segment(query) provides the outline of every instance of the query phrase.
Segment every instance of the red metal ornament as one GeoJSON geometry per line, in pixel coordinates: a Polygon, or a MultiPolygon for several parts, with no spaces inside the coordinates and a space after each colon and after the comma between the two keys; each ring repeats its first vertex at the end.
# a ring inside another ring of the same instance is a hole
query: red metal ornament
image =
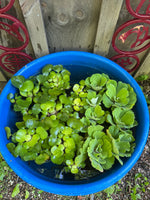
{"type": "Polygon", "coordinates": [[[12,74],[14,74],[21,68],[34,59],[25,53],[21,52],[4,52],[4,53],[0,55],[0,65],[3,69],[12,74]]]}
{"type": "MultiPolygon", "coordinates": [[[[4,13],[10,9],[13,5],[15,1],[16,0],[10,0],[10,2],[4,7],[0,9],[0,13],[4,13]]],[[[0,1],[0,6],[1,4],[1,0],[0,1]]]]}
{"type": "Polygon", "coordinates": [[[140,62],[139,58],[135,55],[124,55],[121,54],[114,56],[111,58],[110,59],[118,64],[128,72],[130,73],[134,71],[139,67],[140,63],[140,62]],[[132,68],[128,68],[131,66],[132,66],[132,68]]]}
{"type": "Polygon", "coordinates": [[[149,48],[150,46],[150,20],[146,20],[134,19],[136,20],[132,20],[125,23],[118,28],[114,34],[112,40],[112,45],[115,50],[116,51],[120,54],[127,54],[125,55],[133,54],[137,54],[149,48]],[[121,40],[122,44],[126,44],[125,43],[127,39],[131,34],[136,34],[135,40],[130,46],[131,51],[125,50],[121,50],[118,46],[117,48],[116,41],[117,39],[121,40]],[[119,33],[125,29],[127,29],[127,31],[123,31],[125,32],[119,35],[119,33]],[[130,28],[130,25],[134,26],[130,28]],[[147,44],[143,44],[146,42],[147,42],[147,44]]]}
{"type": "MultiPolygon", "coordinates": [[[[18,52],[20,51],[24,49],[25,49],[29,42],[29,37],[28,32],[26,28],[19,20],[12,16],[6,14],[2,14],[9,10],[13,5],[15,1],[16,0],[10,0],[8,4],[4,7],[0,9],[0,29],[7,32],[7,34],[11,35],[14,38],[21,42],[21,44],[19,47],[13,48],[7,47],[0,45],[0,49],[1,49],[7,52],[5,52],[0,55],[0,65],[3,69],[12,74],[16,73],[18,70],[28,63],[33,60],[33,58],[26,54],[22,52],[18,52]],[[4,21],[1,20],[4,19],[4,21]]],[[[1,0],[0,1],[0,6],[1,4],[1,0]]]]}
{"type": "Polygon", "coordinates": [[[126,6],[130,14],[136,18],[145,19],[150,19],[150,0],[141,0],[140,1],[136,9],[134,10],[132,9],[131,4],[131,2],[130,4],[131,0],[126,0],[126,6]],[[147,6],[145,14],[140,14],[139,12],[145,2],[148,2],[149,1],[148,6],[147,6]]]}
{"type": "Polygon", "coordinates": [[[23,43],[22,46],[15,48],[5,47],[1,45],[0,44],[0,49],[1,49],[5,51],[20,51],[22,50],[28,45],[29,41],[29,36],[27,30],[23,24],[17,19],[16,18],[9,15],[4,14],[0,14],[0,20],[5,19],[6,19],[11,21],[11,25],[9,21],[9,23],[7,23],[0,21],[0,29],[5,31],[9,34],[17,39],[23,43]],[[26,37],[24,39],[22,35],[22,34],[26,37]],[[21,29],[23,33],[21,34],[20,31],[21,29]]]}

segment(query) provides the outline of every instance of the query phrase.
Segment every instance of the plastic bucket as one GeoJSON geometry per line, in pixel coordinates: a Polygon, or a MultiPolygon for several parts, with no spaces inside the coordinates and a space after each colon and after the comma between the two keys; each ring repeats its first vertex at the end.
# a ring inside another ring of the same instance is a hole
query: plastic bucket
{"type": "Polygon", "coordinates": [[[53,174],[55,170],[55,166],[53,164],[49,163],[40,166],[35,164],[31,162],[25,162],[18,158],[13,157],[11,153],[7,149],[6,145],[8,142],[4,128],[6,126],[13,127],[18,117],[12,110],[9,100],[7,100],[7,94],[11,92],[15,94],[15,88],[12,86],[10,80],[6,85],[0,96],[0,150],[4,158],[8,164],[16,173],[20,177],[25,181],[30,184],[44,191],[57,194],[64,195],[71,195],[75,196],[80,195],[85,195],[98,192],[112,185],[123,177],[132,168],[139,158],[144,148],[145,144],[147,140],[149,129],[149,114],[146,101],[144,96],[139,86],[132,76],[123,69],[118,65],[110,60],[100,56],[90,53],[72,51],[64,52],[51,54],[40,58],[33,61],[25,66],[14,75],[22,75],[28,77],[39,73],[42,67],[47,64],[61,64],[71,72],[71,81],[74,83],[89,76],[94,73],[103,72],[107,74],[112,78],[118,80],[128,83],[133,87],[137,95],[137,101],[136,105],[134,109],[136,117],[138,124],[135,131],[136,147],[134,152],[130,158],[124,159],[124,165],[122,166],[117,162],[111,169],[104,172],[94,177],[88,179],[82,180],[77,181],[72,179],[72,177],[67,177],[62,180],[59,180],[53,177],[53,174]]]}

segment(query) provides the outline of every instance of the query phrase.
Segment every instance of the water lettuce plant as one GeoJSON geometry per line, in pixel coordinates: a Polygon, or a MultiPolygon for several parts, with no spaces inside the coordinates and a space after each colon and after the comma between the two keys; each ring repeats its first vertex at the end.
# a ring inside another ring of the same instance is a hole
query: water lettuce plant
{"type": "Polygon", "coordinates": [[[36,164],[40,165],[50,160],[55,164],[64,166],[65,171],[75,174],[79,173],[81,169],[87,169],[89,166],[101,172],[110,169],[117,159],[122,166],[123,164],[122,157],[130,157],[134,151],[135,143],[133,128],[137,125],[133,108],[136,102],[136,95],[132,87],[128,84],[119,81],[113,80],[106,74],[101,74],[97,73],[71,86],[70,77],[71,73],[60,65],[54,65],[47,64],[42,70],[40,74],[30,77],[26,79],[20,75],[11,77],[11,82],[17,91],[15,94],[8,94],[8,98],[13,105],[13,110],[21,115],[20,121],[15,123],[16,131],[12,131],[9,127],[5,127],[8,141],[7,147],[12,154],[16,157],[20,156],[23,161],[35,161],[36,164]]]}

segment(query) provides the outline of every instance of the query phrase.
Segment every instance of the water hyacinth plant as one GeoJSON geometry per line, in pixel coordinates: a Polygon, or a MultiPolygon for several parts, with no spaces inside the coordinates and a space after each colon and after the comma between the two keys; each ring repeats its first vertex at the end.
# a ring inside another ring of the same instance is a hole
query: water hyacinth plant
{"type": "Polygon", "coordinates": [[[12,133],[10,127],[5,127],[7,138],[11,141],[6,145],[10,152],[16,157],[20,156],[23,161],[35,161],[36,164],[40,165],[50,160],[55,164],[64,166],[65,170],[74,174],[78,174],[81,169],[85,169],[90,164],[92,168],[101,172],[110,169],[117,159],[122,166],[123,164],[122,157],[130,157],[134,150],[135,144],[134,134],[132,128],[137,125],[134,113],[132,109],[136,102],[136,95],[132,87],[128,84],[110,79],[108,75],[104,74],[95,74],[73,85],[70,82],[70,72],[61,65],[54,65],[47,64],[42,70],[41,74],[30,77],[26,79],[20,75],[11,77],[11,84],[18,89],[15,94],[8,94],[8,98],[13,105],[14,111],[20,113],[22,117],[20,121],[16,123],[16,131],[12,133]]]}

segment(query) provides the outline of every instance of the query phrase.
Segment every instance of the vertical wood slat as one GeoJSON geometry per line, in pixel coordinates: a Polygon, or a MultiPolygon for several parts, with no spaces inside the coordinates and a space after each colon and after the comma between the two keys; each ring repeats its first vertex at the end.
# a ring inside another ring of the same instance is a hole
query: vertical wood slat
{"type": "Polygon", "coordinates": [[[34,51],[36,57],[40,57],[50,53],[49,52],[48,45],[46,36],[44,24],[39,0],[19,0],[19,1],[22,11],[27,27],[30,37],[30,38],[34,51]]]}
{"type": "Polygon", "coordinates": [[[98,25],[97,32],[94,49],[94,53],[104,56],[107,56],[111,44],[112,38],[117,22],[120,12],[122,6],[123,0],[103,0],[101,6],[100,14],[99,19],[98,25]]]}
{"type": "Polygon", "coordinates": [[[81,0],[83,1],[75,0],[41,0],[41,4],[42,10],[48,42],[50,52],[54,52],[70,50],[88,51],[91,52],[93,51],[98,20],[100,8],[101,0],[93,0],[95,1],[87,0],[81,0]]]}
{"type": "Polygon", "coordinates": [[[141,75],[144,74],[150,74],[150,51],[149,51],[146,57],[140,67],[136,73],[134,77],[136,78],[136,77],[141,75]]]}
{"type": "Polygon", "coordinates": [[[0,82],[5,82],[6,80],[1,71],[0,72],[0,82]]]}

